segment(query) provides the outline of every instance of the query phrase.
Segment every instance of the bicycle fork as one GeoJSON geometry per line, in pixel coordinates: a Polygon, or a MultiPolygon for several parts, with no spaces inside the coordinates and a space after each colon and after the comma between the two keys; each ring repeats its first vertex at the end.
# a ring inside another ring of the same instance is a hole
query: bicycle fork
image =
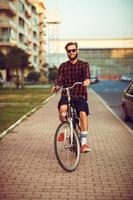
{"type": "Polygon", "coordinates": [[[67,146],[66,141],[68,140],[66,139],[70,139],[70,146],[74,145],[73,144],[73,133],[74,129],[73,126],[72,119],[69,119],[70,127],[70,135],[68,135],[67,130],[68,132],[67,128],[68,129],[67,125],[64,129],[64,146],[67,146]],[[68,137],[69,137],[70,138],[68,138],[68,137]]]}
{"type": "Polygon", "coordinates": [[[70,145],[72,146],[73,144],[73,133],[74,129],[73,126],[72,117],[69,122],[70,122],[70,135],[71,141],[70,145]]]}

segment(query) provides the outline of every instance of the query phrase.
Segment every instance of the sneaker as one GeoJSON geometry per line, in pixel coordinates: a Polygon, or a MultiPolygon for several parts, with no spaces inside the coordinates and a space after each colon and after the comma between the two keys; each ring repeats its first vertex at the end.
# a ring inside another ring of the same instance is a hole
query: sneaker
{"type": "Polygon", "coordinates": [[[61,135],[58,136],[58,142],[60,142],[64,141],[64,133],[63,132],[59,134],[61,135]]]}
{"type": "Polygon", "coordinates": [[[91,151],[91,150],[88,145],[89,144],[85,144],[81,146],[80,151],[82,153],[86,153],[91,151]]]}

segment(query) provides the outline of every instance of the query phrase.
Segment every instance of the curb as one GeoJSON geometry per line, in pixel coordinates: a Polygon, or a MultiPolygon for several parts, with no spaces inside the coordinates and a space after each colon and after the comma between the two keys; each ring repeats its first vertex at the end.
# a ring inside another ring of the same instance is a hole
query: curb
{"type": "Polygon", "coordinates": [[[124,129],[128,129],[127,130],[133,137],[133,132],[131,128],[126,125],[119,116],[117,116],[115,112],[111,109],[103,99],[92,89],[90,89],[100,100],[105,106],[115,117],[115,119],[116,117],[118,121],[119,119],[119,122],[126,128],[124,129]]]}
{"type": "Polygon", "coordinates": [[[0,139],[2,139],[5,135],[9,133],[9,131],[10,131],[23,121],[23,120],[29,118],[27,117],[31,116],[31,114],[35,113],[41,106],[45,104],[52,98],[54,98],[52,97],[56,94],[54,94],[52,95],[45,100],[42,104],[34,108],[29,112],[23,116],[12,125],[4,131],[1,133],[0,134],[0,139]]]}

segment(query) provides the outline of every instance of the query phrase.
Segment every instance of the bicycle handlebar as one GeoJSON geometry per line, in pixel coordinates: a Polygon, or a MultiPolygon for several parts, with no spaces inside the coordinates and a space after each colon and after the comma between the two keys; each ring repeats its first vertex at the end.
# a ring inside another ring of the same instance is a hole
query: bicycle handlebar
{"type": "Polygon", "coordinates": [[[80,84],[78,85],[83,85],[83,82],[75,82],[71,87],[63,88],[58,89],[61,90],[69,90],[73,88],[74,86],[80,84]]]}

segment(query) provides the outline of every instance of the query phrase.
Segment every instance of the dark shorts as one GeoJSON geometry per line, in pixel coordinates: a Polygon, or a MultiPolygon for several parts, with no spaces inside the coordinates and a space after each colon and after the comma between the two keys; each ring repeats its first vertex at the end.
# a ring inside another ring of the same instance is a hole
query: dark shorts
{"type": "MultiPolygon", "coordinates": [[[[71,100],[71,104],[73,108],[74,107],[76,110],[79,117],[79,113],[82,111],[84,111],[88,117],[89,113],[89,109],[87,101],[86,102],[85,98],[81,97],[79,98],[75,98],[71,100]]],[[[61,96],[60,100],[58,104],[58,109],[59,109],[61,105],[67,105],[68,104],[68,100],[67,96],[61,96]]]]}

